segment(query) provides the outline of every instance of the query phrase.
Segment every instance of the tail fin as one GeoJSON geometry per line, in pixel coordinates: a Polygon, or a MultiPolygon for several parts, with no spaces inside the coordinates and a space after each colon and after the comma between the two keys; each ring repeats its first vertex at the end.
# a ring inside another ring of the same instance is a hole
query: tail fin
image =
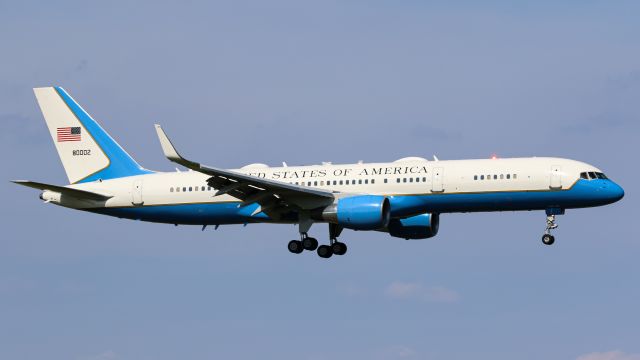
{"type": "Polygon", "coordinates": [[[35,88],[34,92],[67,175],[71,183],[79,183],[152,173],[143,168],[116,142],[102,128],[81,106],[77,104],[65,90],[60,87],[45,87],[43,88],[35,88]]]}

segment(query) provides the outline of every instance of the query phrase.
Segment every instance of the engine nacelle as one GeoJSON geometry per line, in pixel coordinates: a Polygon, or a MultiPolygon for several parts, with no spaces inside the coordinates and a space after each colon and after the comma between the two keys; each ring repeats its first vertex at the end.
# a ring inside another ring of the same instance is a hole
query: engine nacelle
{"type": "Polygon", "coordinates": [[[387,227],[388,233],[392,236],[407,239],[424,239],[433,237],[438,233],[439,225],[439,214],[422,214],[402,219],[392,219],[387,227]]]}
{"type": "Polygon", "coordinates": [[[343,198],[338,199],[337,202],[325,208],[322,214],[322,218],[327,221],[337,224],[345,228],[356,230],[375,230],[382,229],[388,226],[390,221],[390,208],[389,201],[385,196],[369,195],[362,195],[343,198]]]}

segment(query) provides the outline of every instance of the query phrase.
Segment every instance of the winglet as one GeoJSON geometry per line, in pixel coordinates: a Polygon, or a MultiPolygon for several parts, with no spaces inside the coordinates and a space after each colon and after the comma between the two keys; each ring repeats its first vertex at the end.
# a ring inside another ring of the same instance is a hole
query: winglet
{"type": "Polygon", "coordinates": [[[160,143],[165,156],[171,161],[182,165],[186,167],[198,171],[200,168],[200,164],[188,160],[182,157],[177,151],[164,131],[160,125],[155,124],[155,126],[160,143]]]}

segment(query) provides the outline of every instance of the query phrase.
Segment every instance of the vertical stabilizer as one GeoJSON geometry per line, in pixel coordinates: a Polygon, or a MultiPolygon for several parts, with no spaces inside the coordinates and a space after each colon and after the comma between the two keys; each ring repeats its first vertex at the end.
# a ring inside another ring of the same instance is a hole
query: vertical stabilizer
{"type": "Polygon", "coordinates": [[[60,87],[46,87],[42,88],[35,88],[34,92],[67,175],[70,183],[78,183],[116,178],[150,173],[152,172],[143,168],[116,142],[102,128],[81,106],[77,104],[65,90],[60,87]]]}

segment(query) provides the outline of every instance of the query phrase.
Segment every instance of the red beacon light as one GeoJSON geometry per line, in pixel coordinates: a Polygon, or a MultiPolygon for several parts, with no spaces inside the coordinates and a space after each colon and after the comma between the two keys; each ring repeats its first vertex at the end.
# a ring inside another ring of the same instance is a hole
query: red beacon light
{"type": "Polygon", "coordinates": [[[498,159],[498,156],[496,154],[492,154],[491,159],[494,160],[498,159]]]}

